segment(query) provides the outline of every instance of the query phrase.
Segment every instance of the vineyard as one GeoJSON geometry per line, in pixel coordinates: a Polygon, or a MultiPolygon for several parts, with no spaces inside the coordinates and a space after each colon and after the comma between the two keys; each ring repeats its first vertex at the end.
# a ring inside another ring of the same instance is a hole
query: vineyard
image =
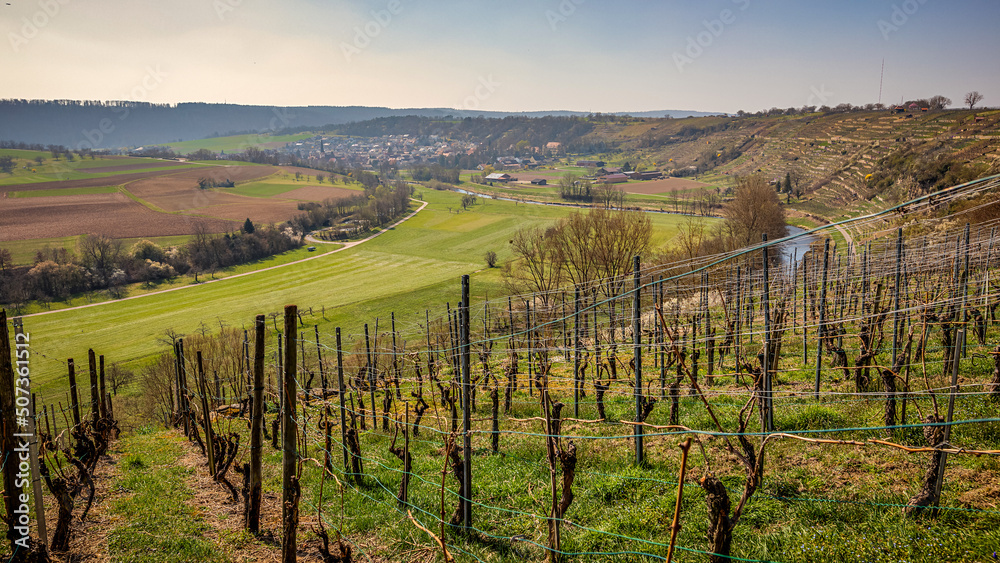
{"type": "MultiPolygon", "coordinates": [[[[30,549],[11,549],[12,561],[40,557],[42,536],[53,554],[66,553],[69,537],[93,501],[93,470],[126,418],[182,433],[201,453],[210,479],[241,508],[244,529],[277,538],[283,558],[325,561],[982,561],[995,559],[1000,539],[1000,329],[995,321],[1000,292],[996,222],[967,225],[963,211],[930,225],[915,218],[1000,188],[996,175],[916,199],[887,210],[731,253],[657,265],[632,256],[617,266],[618,275],[549,291],[471,302],[468,275],[455,282],[455,300],[415,318],[372,318],[356,334],[310,326],[296,305],[211,333],[179,337],[141,373],[132,392],[111,399],[105,388],[104,358],[90,354],[90,401],[69,360],[67,400],[31,405],[39,438],[37,460],[54,509],[30,549]],[[808,253],[783,257],[780,249],[794,238],[812,240],[808,253]],[[849,228],[854,241],[837,245],[831,238],[837,227],[849,228]],[[280,526],[260,517],[268,502],[281,513],[280,526]]],[[[14,369],[4,315],[0,391],[5,428],[14,427],[14,369]]],[[[5,490],[21,489],[7,478],[17,467],[4,465],[5,490]]],[[[15,451],[5,430],[5,456],[15,451]]]]}

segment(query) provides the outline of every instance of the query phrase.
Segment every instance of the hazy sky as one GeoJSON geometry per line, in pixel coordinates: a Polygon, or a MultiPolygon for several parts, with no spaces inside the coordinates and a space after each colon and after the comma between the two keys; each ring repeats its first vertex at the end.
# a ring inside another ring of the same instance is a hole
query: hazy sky
{"type": "Polygon", "coordinates": [[[877,102],[881,66],[885,60],[883,103],[942,94],[959,104],[970,89],[984,93],[986,105],[1000,105],[1000,2],[993,0],[843,0],[824,2],[801,0],[618,0],[339,0],[13,0],[0,6],[0,28],[6,41],[0,48],[0,98],[133,100],[170,103],[196,101],[270,105],[357,105],[403,107],[441,107],[513,111],[563,109],[606,112],[675,109],[730,112],[792,106],[877,102]]]}

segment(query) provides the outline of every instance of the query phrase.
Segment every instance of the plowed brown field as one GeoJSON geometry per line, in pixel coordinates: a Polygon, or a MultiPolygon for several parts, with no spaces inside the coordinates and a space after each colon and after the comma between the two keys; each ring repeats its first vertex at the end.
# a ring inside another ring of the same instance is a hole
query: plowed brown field
{"type": "Polygon", "coordinates": [[[275,223],[288,220],[300,212],[297,208],[297,203],[284,201],[270,201],[266,199],[245,197],[240,199],[237,203],[219,204],[187,210],[186,213],[208,217],[233,220],[242,223],[246,218],[250,218],[254,223],[275,223]]]}
{"type": "Polygon", "coordinates": [[[23,184],[0,185],[0,193],[5,192],[45,190],[68,188],[95,187],[119,185],[147,178],[173,174],[177,172],[167,170],[165,171],[141,172],[108,176],[96,178],[31,183],[23,184]]]}
{"type": "Polygon", "coordinates": [[[213,233],[239,228],[239,223],[215,219],[203,219],[182,215],[155,212],[119,193],[85,195],[7,199],[0,206],[0,240],[21,240],[89,234],[103,234],[116,238],[194,234],[196,223],[201,222],[213,233]]]}
{"type": "Polygon", "coordinates": [[[144,169],[151,168],[162,168],[180,166],[184,166],[188,163],[172,161],[163,161],[160,162],[129,164],[118,166],[110,166],[80,169],[79,172],[94,173],[110,173],[144,169]]]}
{"type": "Polygon", "coordinates": [[[229,180],[237,182],[268,176],[276,172],[276,168],[268,166],[227,166],[183,171],[173,174],[140,180],[129,184],[127,188],[131,193],[166,211],[184,211],[216,205],[242,204],[249,198],[217,191],[199,189],[197,183],[199,179],[205,177],[218,181],[229,180]]]}
{"type": "Polygon", "coordinates": [[[319,186],[305,186],[284,193],[277,197],[289,199],[320,202],[326,199],[340,199],[365,193],[360,190],[352,190],[343,188],[319,186]]]}
{"type": "Polygon", "coordinates": [[[700,182],[678,178],[667,178],[659,180],[653,180],[638,182],[630,182],[619,186],[627,193],[644,194],[657,194],[668,193],[676,190],[681,191],[694,191],[710,187],[709,184],[705,184],[700,182]]]}

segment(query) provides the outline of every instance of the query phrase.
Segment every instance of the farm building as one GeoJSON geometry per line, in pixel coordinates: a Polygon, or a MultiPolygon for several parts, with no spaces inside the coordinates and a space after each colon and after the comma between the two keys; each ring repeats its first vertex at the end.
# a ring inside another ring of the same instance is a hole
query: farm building
{"type": "Polygon", "coordinates": [[[530,183],[534,185],[537,185],[542,186],[547,185],[547,180],[543,178],[535,178],[537,179],[532,179],[530,183]]]}
{"type": "Polygon", "coordinates": [[[486,176],[485,180],[491,182],[507,182],[511,181],[512,177],[508,174],[504,173],[493,173],[486,176]]]}
{"type": "Polygon", "coordinates": [[[626,172],[624,173],[629,179],[634,180],[648,180],[663,179],[663,173],[659,171],[652,171],[642,172],[635,171],[631,172],[626,172]]]}
{"type": "Polygon", "coordinates": [[[600,178],[600,181],[606,184],[623,183],[628,181],[628,177],[622,173],[617,174],[610,174],[600,178]]]}
{"type": "Polygon", "coordinates": [[[602,167],[606,164],[604,161],[594,160],[580,160],[576,162],[576,166],[588,167],[592,166],[597,167],[602,167]]]}

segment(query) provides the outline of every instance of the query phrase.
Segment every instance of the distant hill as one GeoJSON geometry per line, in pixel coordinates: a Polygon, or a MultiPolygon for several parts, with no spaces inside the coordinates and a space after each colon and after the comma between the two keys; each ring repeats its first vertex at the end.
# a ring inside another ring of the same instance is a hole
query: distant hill
{"type": "MultiPolygon", "coordinates": [[[[236,133],[259,133],[290,129],[314,128],[388,117],[409,116],[466,118],[471,117],[503,118],[509,116],[537,117],[546,116],[586,116],[586,112],[559,111],[509,112],[474,111],[443,108],[412,108],[396,109],[381,107],[347,106],[311,106],[283,107],[198,103],[184,103],[173,105],[136,102],[113,102],[50,100],[0,100],[0,140],[34,143],[64,145],[72,149],[93,148],[118,148],[205,138],[236,133]]],[[[630,115],[645,117],[680,117],[711,115],[711,113],[679,110],[641,111],[630,115]]]]}

